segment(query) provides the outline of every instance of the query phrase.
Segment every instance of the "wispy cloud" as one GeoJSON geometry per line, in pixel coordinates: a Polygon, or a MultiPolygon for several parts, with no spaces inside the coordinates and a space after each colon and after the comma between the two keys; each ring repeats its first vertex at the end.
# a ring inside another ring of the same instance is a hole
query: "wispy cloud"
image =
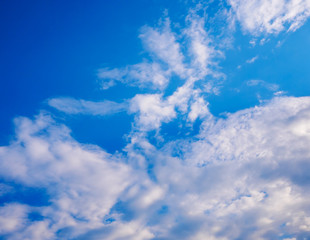
{"type": "Polygon", "coordinates": [[[52,107],[56,108],[58,110],[68,114],[80,114],[97,115],[101,116],[105,115],[109,115],[124,111],[126,111],[129,105],[125,102],[121,103],[118,103],[106,100],[104,101],[98,102],[74,99],[74,98],[63,97],[61,98],[53,98],[48,100],[48,104],[52,107]]]}
{"type": "Polygon", "coordinates": [[[171,71],[167,70],[163,70],[160,64],[156,63],[143,62],[138,64],[128,66],[124,68],[114,69],[107,69],[109,68],[100,69],[98,73],[98,77],[102,80],[102,87],[104,90],[109,88],[113,86],[117,80],[118,81],[124,84],[135,86],[142,88],[153,88],[162,90],[168,85],[169,79],[171,75],[171,71]]]}
{"type": "Polygon", "coordinates": [[[250,59],[246,60],[246,63],[250,64],[255,62],[255,61],[260,57],[256,56],[250,59]]]}
{"type": "Polygon", "coordinates": [[[161,20],[157,27],[144,26],[141,30],[140,38],[146,50],[150,57],[150,60],[145,60],[141,63],[125,66],[124,68],[112,69],[101,69],[98,76],[103,80],[103,88],[107,88],[113,85],[116,80],[126,84],[147,88],[160,90],[157,94],[140,94],[129,100],[130,104],[130,112],[137,114],[135,125],[136,129],[147,130],[158,129],[163,123],[168,122],[175,118],[178,111],[187,116],[187,122],[193,122],[198,118],[203,118],[209,114],[207,101],[204,98],[201,90],[195,87],[195,83],[199,81],[208,85],[208,93],[218,92],[218,88],[214,82],[219,79],[223,79],[225,75],[218,71],[218,59],[223,59],[223,54],[212,38],[205,29],[205,25],[207,20],[206,16],[198,14],[202,6],[191,9],[185,21],[185,28],[178,34],[172,30],[170,19],[167,17],[161,20]],[[165,96],[165,89],[174,75],[178,76],[181,85],[172,94],[165,96]]]}
{"type": "Polygon", "coordinates": [[[237,18],[240,22],[242,26],[245,31],[255,35],[266,34],[275,34],[280,32],[284,30],[290,31],[294,31],[300,27],[307,19],[310,15],[310,0],[301,1],[303,0],[291,0],[287,1],[283,0],[228,0],[229,3],[232,7],[235,13],[237,18]]]}
{"type": "Polygon", "coordinates": [[[248,81],[245,83],[249,86],[261,86],[271,91],[277,91],[279,89],[279,85],[271,83],[266,82],[266,81],[254,79],[248,81]]]}
{"type": "Polygon", "coordinates": [[[169,18],[166,18],[163,22],[161,27],[157,28],[153,28],[148,26],[143,27],[140,36],[139,36],[144,44],[145,48],[156,58],[162,61],[168,65],[170,69],[181,77],[185,77],[185,72],[186,70],[183,61],[184,61],[184,57],[182,53],[180,45],[177,41],[176,36],[171,30],[169,18]]]}

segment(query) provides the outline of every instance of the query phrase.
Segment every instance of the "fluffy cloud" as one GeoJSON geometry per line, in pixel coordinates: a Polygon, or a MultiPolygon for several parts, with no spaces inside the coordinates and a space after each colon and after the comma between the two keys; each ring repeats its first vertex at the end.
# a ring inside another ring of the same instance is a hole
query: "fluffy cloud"
{"type": "Polygon", "coordinates": [[[8,204],[1,207],[0,208],[0,234],[6,234],[11,233],[15,231],[19,228],[24,225],[27,219],[27,207],[20,204],[8,204]]]}
{"type": "Polygon", "coordinates": [[[162,99],[161,95],[157,94],[143,94],[141,95],[136,95],[131,101],[130,107],[130,111],[134,113],[137,112],[139,113],[136,119],[137,120],[137,124],[141,129],[145,130],[149,130],[156,129],[160,127],[162,122],[169,122],[172,118],[176,117],[176,113],[174,109],[174,106],[163,100],[162,99]]]}
{"type": "MultiPolygon", "coordinates": [[[[16,139],[11,145],[0,148],[0,175],[7,181],[13,181],[28,187],[46,189],[50,204],[39,209],[40,214],[45,221],[49,221],[49,225],[53,233],[62,229],[68,229],[73,228],[72,232],[73,236],[77,232],[82,233],[88,229],[104,225],[103,219],[109,212],[111,208],[116,202],[121,192],[135,179],[130,172],[130,167],[124,164],[121,159],[116,156],[112,156],[95,146],[82,145],[73,140],[70,136],[67,128],[56,124],[49,116],[44,115],[40,115],[33,121],[26,118],[20,118],[16,119],[16,139]]],[[[16,219],[20,219],[24,212],[17,206],[17,217],[12,216],[12,224],[8,221],[6,225],[1,225],[5,229],[13,229],[15,234],[27,231],[16,219]]],[[[45,223],[36,221],[32,224],[43,224],[45,223]]],[[[46,235],[46,237],[37,239],[52,239],[46,235]]],[[[14,236],[13,239],[19,239],[14,236]]]]}
{"type": "Polygon", "coordinates": [[[310,153],[308,145],[310,138],[309,124],[310,104],[310,98],[278,98],[266,105],[245,110],[229,115],[226,120],[218,120],[212,123],[204,122],[205,128],[201,130],[199,140],[194,142],[178,141],[168,144],[162,151],[170,154],[162,156],[158,153],[154,172],[157,180],[163,186],[168,185],[170,190],[162,204],[168,207],[167,213],[160,217],[160,222],[165,222],[164,226],[158,227],[158,239],[204,239],[206,235],[211,239],[274,239],[289,234],[298,237],[310,237],[309,226],[309,185],[308,178],[310,153]]]}
{"type": "Polygon", "coordinates": [[[262,33],[278,33],[284,30],[294,31],[300,27],[307,19],[310,15],[310,0],[262,0],[227,0],[233,9],[244,30],[253,34],[258,35],[262,33]]]}
{"type": "MultiPolygon", "coordinates": [[[[274,99],[270,103],[231,114],[225,119],[209,119],[204,121],[200,132],[195,140],[177,140],[165,143],[162,147],[158,148],[151,144],[144,135],[134,135],[136,144],[127,147],[126,156],[120,155],[112,156],[95,146],[81,145],[72,139],[67,128],[57,124],[46,115],[40,115],[34,120],[20,118],[16,120],[16,140],[9,145],[0,148],[1,168],[1,175],[4,179],[35,188],[46,189],[49,200],[47,205],[36,207],[30,205],[10,204],[4,205],[0,210],[2,218],[1,233],[6,235],[10,239],[16,239],[21,236],[30,236],[29,239],[44,239],[65,238],[88,239],[204,239],[207,235],[208,239],[273,239],[288,236],[310,238],[310,205],[308,201],[310,194],[309,188],[310,156],[309,144],[310,140],[310,98],[293,98],[283,97],[274,99]],[[41,220],[30,220],[28,216],[33,211],[40,212],[41,220]],[[133,163],[139,158],[146,164],[138,165],[133,163]],[[11,216],[5,217],[9,211],[11,216]]],[[[148,96],[160,100],[159,96],[148,96]]],[[[166,112],[160,108],[156,112],[166,112]]]]}

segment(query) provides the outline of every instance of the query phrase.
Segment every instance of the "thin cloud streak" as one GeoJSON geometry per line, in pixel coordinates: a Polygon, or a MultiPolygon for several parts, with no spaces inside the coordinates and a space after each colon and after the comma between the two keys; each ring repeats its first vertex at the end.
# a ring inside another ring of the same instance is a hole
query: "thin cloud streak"
{"type": "Polygon", "coordinates": [[[115,114],[120,112],[125,111],[128,109],[128,105],[126,102],[120,103],[118,103],[106,100],[104,101],[98,102],[83,100],[79,100],[71,98],[65,97],[61,98],[53,98],[48,100],[48,105],[58,110],[67,114],[77,114],[96,115],[100,116],[109,115],[115,114]]]}

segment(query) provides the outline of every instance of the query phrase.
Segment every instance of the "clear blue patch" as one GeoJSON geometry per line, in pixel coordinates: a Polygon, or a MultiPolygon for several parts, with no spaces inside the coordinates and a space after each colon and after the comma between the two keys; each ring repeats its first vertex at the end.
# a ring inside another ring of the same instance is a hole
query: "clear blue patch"
{"type": "Polygon", "coordinates": [[[176,75],[172,76],[169,80],[169,82],[167,88],[166,88],[163,96],[166,97],[170,96],[180,87],[185,83],[184,79],[181,79],[177,76],[176,75]]]}
{"type": "Polygon", "coordinates": [[[114,218],[109,218],[105,220],[106,225],[107,224],[110,224],[116,221],[114,218]]]}
{"type": "Polygon", "coordinates": [[[131,127],[131,123],[133,120],[133,116],[129,115],[125,112],[121,112],[123,113],[118,113],[111,116],[97,116],[75,115],[66,116],[61,120],[67,125],[71,127],[72,133],[72,137],[79,142],[87,144],[94,144],[99,146],[111,153],[113,153],[116,151],[121,151],[123,147],[127,144],[127,140],[124,136],[130,132],[131,127]]]}
{"type": "Polygon", "coordinates": [[[45,188],[39,188],[27,187],[16,183],[10,182],[0,181],[3,183],[7,184],[13,188],[13,190],[1,196],[0,197],[0,205],[2,205],[6,203],[16,202],[29,205],[32,206],[46,206],[50,205],[50,197],[45,188]]]}
{"type": "Polygon", "coordinates": [[[32,212],[28,214],[28,219],[31,221],[40,221],[44,219],[44,215],[43,217],[40,213],[36,212],[32,212]]]}
{"type": "Polygon", "coordinates": [[[196,119],[196,120],[193,124],[188,122],[187,124],[184,120],[183,117],[180,117],[168,123],[163,123],[161,129],[161,133],[163,136],[165,140],[169,141],[173,140],[180,139],[188,138],[196,136],[199,132],[202,121],[201,119],[196,119]]]}
{"type": "Polygon", "coordinates": [[[132,221],[130,220],[134,219],[136,212],[135,214],[134,210],[130,209],[129,205],[130,204],[122,201],[118,201],[111,209],[110,212],[110,214],[114,213],[118,213],[121,214],[121,220],[124,221],[132,221]]]}
{"type": "Polygon", "coordinates": [[[158,211],[159,216],[160,215],[164,215],[169,213],[169,207],[167,205],[163,205],[158,211]]]}

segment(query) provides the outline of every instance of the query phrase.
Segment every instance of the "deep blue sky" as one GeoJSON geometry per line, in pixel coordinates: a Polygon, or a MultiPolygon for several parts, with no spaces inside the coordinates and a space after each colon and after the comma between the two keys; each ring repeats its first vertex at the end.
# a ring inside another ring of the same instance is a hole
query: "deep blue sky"
{"type": "MultiPolygon", "coordinates": [[[[53,1],[33,1],[29,2],[15,1],[6,1],[1,4],[0,13],[0,27],[2,35],[0,42],[0,77],[2,84],[0,95],[1,99],[0,140],[2,144],[8,143],[8,136],[13,133],[12,119],[17,116],[31,116],[39,111],[46,99],[58,96],[71,96],[95,100],[109,99],[114,100],[119,100],[131,97],[137,92],[133,87],[129,90],[121,86],[102,92],[97,81],[97,69],[104,67],[119,67],[136,63],[146,56],[141,43],[137,38],[141,27],[145,25],[156,25],[164,10],[168,8],[170,18],[183,24],[181,20],[186,13],[187,4],[181,4],[177,1],[152,0],[148,1],[139,0],[132,4],[128,1],[94,1],[90,3],[83,1],[71,1],[67,2],[53,1]]],[[[310,51],[308,44],[310,40],[309,32],[310,24],[308,23],[293,34],[272,36],[266,45],[253,47],[249,43],[251,36],[242,34],[239,28],[239,33],[235,35],[234,46],[226,52],[226,57],[220,64],[227,75],[226,81],[220,95],[210,97],[210,110],[217,115],[223,112],[233,112],[240,109],[252,106],[258,103],[256,94],[260,89],[246,87],[244,81],[252,79],[261,79],[268,82],[279,84],[281,90],[286,91],[288,95],[299,96],[308,95],[310,90],[309,81],[310,73],[307,62],[310,51]],[[237,70],[237,66],[255,56],[260,56],[255,64],[249,64],[237,70]],[[281,47],[275,48],[277,41],[285,39],[281,47]],[[235,88],[241,88],[240,92],[235,92],[235,88]]],[[[76,134],[86,141],[90,141],[87,135],[81,132],[76,134]]],[[[261,90],[262,97],[270,98],[267,93],[261,90]]],[[[129,129],[128,125],[120,132],[120,136],[129,129]]],[[[97,137],[96,143],[109,140],[97,137]]],[[[73,122],[73,128],[82,122],[73,122]]],[[[96,119],[92,124],[101,125],[96,119]]]]}
{"type": "MultiPolygon", "coordinates": [[[[97,69],[109,66],[116,67],[140,61],[143,53],[141,42],[137,40],[139,30],[143,25],[156,23],[166,8],[172,9],[172,17],[176,1],[149,0],[151,1],[138,0],[133,4],[126,0],[108,1],[94,1],[90,3],[79,1],[32,1],[28,2],[18,1],[5,1],[1,3],[0,12],[0,29],[1,33],[0,46],[0,77],[2,85],[0,95],[1,113],[0,126],[0,140],[1,144],[7,143],[7,136],[13,132],[12,119],[18,115],[30,116],[38,112],[45,100],[50,97],[70,95],[79,98],[86,98],[94,100],[107,98],[112,100],[126,98],[133,95],[120,89],[114,89],[109,92],[100,92],[97,80],[97,69]]],[[[179,6],[177,13],[182,12],[182,6],[179,6]]]]}

